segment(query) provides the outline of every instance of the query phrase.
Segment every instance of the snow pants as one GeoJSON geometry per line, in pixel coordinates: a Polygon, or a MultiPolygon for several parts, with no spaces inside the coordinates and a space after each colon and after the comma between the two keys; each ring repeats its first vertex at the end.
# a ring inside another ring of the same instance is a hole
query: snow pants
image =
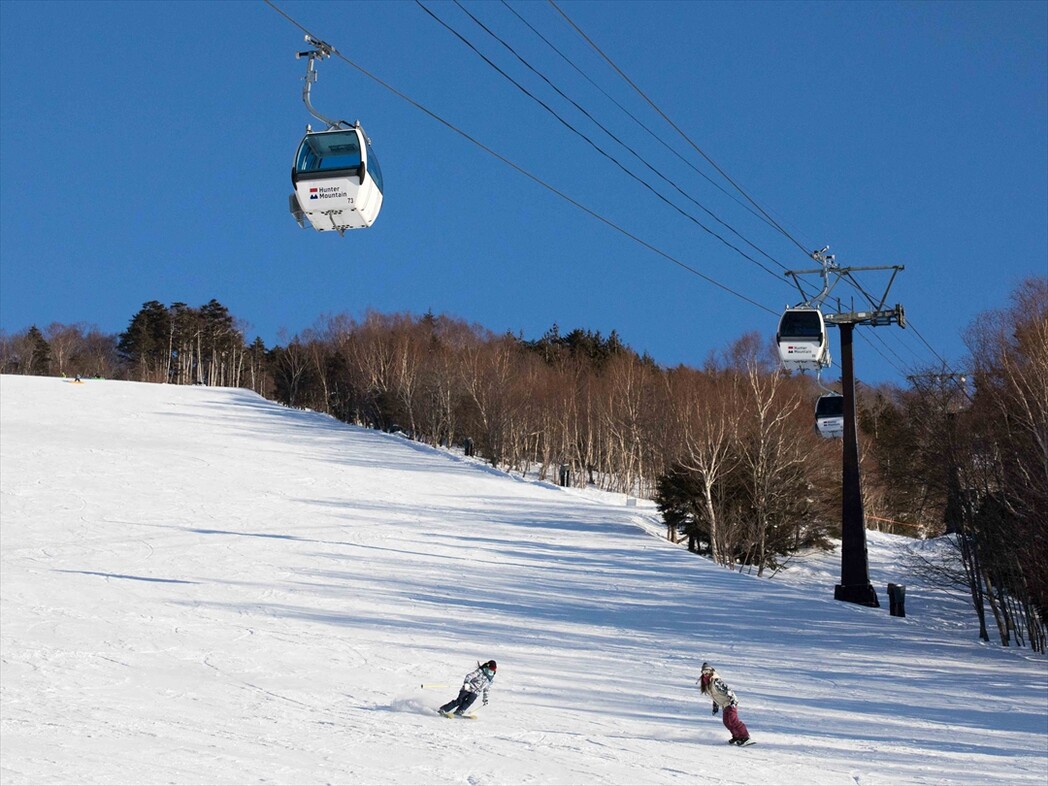
{"type": "Polygon", "coordinates": [[[461,688],[457,698],[440,707],[440,711],[446,713],[454,711],[459,714],[465,713],[468,709],[476,700],[477,694],[470,691],[465,688],[461,688]]]}
{"type": "Polygon", "coordinates": [[[729,730],[733,738],[740,739],[747,739],[749,736],[747,728],[738,716],[736,705],[731,705],[722,709],[722,717],[724,726],[729,730]]]}

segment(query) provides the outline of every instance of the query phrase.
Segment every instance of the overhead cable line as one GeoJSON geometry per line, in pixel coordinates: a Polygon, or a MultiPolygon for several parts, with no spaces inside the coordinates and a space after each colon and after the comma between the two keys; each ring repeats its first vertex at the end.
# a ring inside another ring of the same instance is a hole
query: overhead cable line
{"type": "Polygon", "coordinates": [[[856,333],[865,340],[871,348],[881,356],[884,360],[901,374],[905,376],[905,372],[902,366],[906,366],[906,361],[893,350],[881,336],[879,331],[873,331],[871,335],[878,341],[885,351],[894,356],[901,366],[897,365],[888,358],[866,334],[866,330],[856,333]]]}
{"type": "MultiPolygon", "coordinates": [[[[857,331],[856,335],[866,342],[866,345],[882,358],[883,361],[901,375],[905,377],[905,370],[894,362],[862,333],[857,331]]],[[[842,370],[841,364],[834,360],[833,365],[838,371],[842,370]]]]}
{"type": "MultiPolygon", "coordinates": [[[[564,193],[491,148],[351,60],[332,46],[331,55],[341,60],[396,96],[467,140],[498,160],[595,219],[670,262],[695,275],[710,284],[774,316],[777,312],[703,273],[624,228],[564,193]]],[[[303,33],[319,40],[319,37],[285,12],[271,0],[262,0],[270,7],[303,33]]]]}
{"type": "MultiPolygon", "coordinates": [[[[501,37],[465,8],[459,0],[454,0],[455,4],[481,28],[505,48],[523,65],[622,147],[629,151],[642,164],[651,172],[676,190],[679,194],[702,210],[710,217],[756,251],[784,270],[788,268],[754,243],[689,194],[679,185],[654,166],[632,146],[628,144],[596,118],[586,109],[565,93],[544,74],[538,70],[501,37]]],[[[545,107],[559,119],[560,115],[550,108],[545,107]]],[[[502,71],[496,69],[512,82],[518,84],[502,71]]],[[[632,174],[616,161],[627,173],[632,174]]],[[[643,181],[634,174],[635,179],[643,181]]],[[[484,58],[486,62],[492,62],[484,58]]]]}
{"type": "Polygon", "coordinates": [[[681,154],[633,113],[612,96],[527,20],[523,17],[505,0],[501,0],[502,4],[563,60],[628,117],[679,160],[727,197],[761,221],[776,229],[775,225],[708,175],[681,154]]]}
{"type": "Polygon", "coordinates": [[[485,55],[470,41],[427,7],[419,0],[415,0],[416,4],[435,20],[474,52],[491,67],[508,80],[523,93],[541,106],[563,125],[582,139],[626,174],[654,194],[657,198],[730,248],[774,277],[779,279],[779,275],[751,256],[717,232],[674,203],[658,191],[649,183],[637,175],[589,137],[566,120],[546,103],[522,85],[485,55]]]}
{"type": "MultiPolygon", "coordinates": [[[[959,373],[954,370],[948,360],[938,352],[916,327],[911,318],[906,318],[906,330],[913,333],[942,365],[946,369],[954,373],[959,373]]],[[[852,275],[844,278],[846,284],[857,291],[872,305],[876,308],[876,300],[852,275]]],[[[894,332],[890,334],[904,347],[912,354],[917,361],[921,361],[921,355],[905,340],[904,335],[894,332]]],[[[875,334],[886,350],[890,352],[902,363],[906,364],[905,360],[889,347],[886,341],[879,334],[875,334]]]]}
{"type": "MultiPolygon", "coordinates": [[[[675,130],[719,173],[741,194],[755,207],[766,220],[807,255],[811,255],[810,251],[777,222],[735,181],[707,154],[692,141],[689,136],[661,110],[617,65],[596,43],[585,34],[557,4],[554,0],[546,0],[565,20],[627,83],[675,130]]],[[[928,349],[946,368],[950,368],[950,364],[924,337],[911,321],[907,324],[928,349]]],[[[851,283],[860,293],[869,298],[869,294],[853,280],[851,283]]],[[[897,370],[902,371],[895,364],[888,361],[897,370]]],[[[558,50],[550,44],[552,48],[560,54],[558,50]]],[[[503,0],[503,4],[510,6],[503,0]]]]}
{"type": "MultiPolygon", "coordinates": [[[[895,351],[882,336],[880,332],[856,331],[855,335],[864,341],[868,347],[881,357],[883,361],[897,372],[901,377],[906,378],[918,366],[913,362],[908,362],[895,351]],[[898,362],[893,361],[886,353],[890,353],[898,362]],[[876,342],[870,336],[875,338],[876,342]]],[[[931,345],[925,342],[929,349],[939,360],[945,370],[956,375],[961,376],[931,345]]],[[[922,359],[915,350],[902,340],[899,333],[893,331],[889,335],[895,337],[914,357],[918,362],[922,359]]],[[[909,319],[907,319],[906,329],[912,330],[920,336],[909,319]]],[[[840,365],[837,361],[833,361],[833,366],[840,371],[840,365]]]]}
{"type": "MultiPolygon", "coordinates": [[[[767,219],[767,221],[810,257],[810,252],[775,220],[737,183],[708,155],[691,140],[684,131],[665,114],[612,60],[603,50],[578,27],[557,4],[554,0],[546,0],[584,40],[678,133],[767,219]]],[[[910,322],[909,326],[930,351],[949,369],[949,364],[910,322]]],[[[860,293],[869,298],[869,294],[862,289],[856,282],[850,282],[860,293]]]]}
{"type": "Polygon", "coordinates": [[[566,14],[553,0],[547,0],[553,7],[568,23],[667,123],[682,136],[689,145],[693,148],[748,201],[780,232],[800,249],[807,256],[811,256],[811,251],[802,244],[777,222],[734,180],[708,155],[675,123],[610,59],[566,14]]]}
{"type": "MultiPolygon", "coordinates": [[[[908,366],[912,368],[914,363],[919,363],[924,361],[924,357],[913,347],[912,342],[906,340],[906,332],[893,331],[882,336],[880,332],[875,333],[879,341],[881,341],[885,348],[908,366]],[[890,343],[894,344],[907,353],[912,359],[908,362],[903,358],[893,349],[889,343],[888,338],[895,339],[890,343]]],[[[908,318],[906,328],[913,328],[911,323],[908,318]]]]}
{"type": "Polygon", "coordinates": [[[912,324],[908,322],[908,325],[929,350],[942,362],[944,366],[952,371],[948,362],[943,356],[939,354],[917,329],[912,324]]]}
{"type": "MultiPolygon", "coordinates": [[[[935,357],[939,362],[944,371],[957,377],[965,376],[965,372],[960,371],[935,349],[933,345],[927,340],[910,319],[907,319],[907,329],[915,334],[920,341],[935,357]]],[[[910,348],[910,351],[919,359],[920,357],[914,349],[910,348]]]]}
{"type": "MultiPolygon", "coordinates": [[[[567,95],[548,78],[535,68],[501,37],[493,31],[466,8],[458,0],[454,0],[456,5],[474,22],[512,54],[523,65],[542,80],[559,95],[571,104],[609,136],[630,152],[650,170],[672,186],[685,197],[702,209],[714,219],[733,232],[740,238],[784,269],[783,265],[752,243],[733,228],[714,214],[704,206],[682,190],[678,185],[666,177],[658,170],[650,164],[633,148],[607,128],[588,111],[567,95]]],[[[415,0],[421,7],[468,46],[493,68],[527,95],[542,106],[564,124],[574,130],[560,115],[522,86],[484,55],[470,42],[462,35],[453,29],[445,22],[437,17],[418,0],[415,0]]],[[[875,333],[876,338],[885,351],[883,352],[864,335],[863,337],[875,352],[881,356],[884,361],[905,377],[905,367],[909,364],[891,347],[879,333],[875,333]],[[884,352],[890,353],[897,360],[898,364],[892,361],[884,352]]],[[[848,276],[848,283],[871,303],[876,299],[857,281],[848,276]]],[[[945,364],[947,363],[930,345],[925,342],[929,349],[945,364]]],[[[580,132],[575,132],[596,148],[598,146],[580,132]]],[[[608,158],[614,160],[621,168],[621,164],[604,151],[597,148],[608,158]]],[[[508,4],[503,0],[503,4],[512,11],[508,4]]],[[[518,19],[524,20],[514,11],[518,19]]],[[[922,336],[915,330],[919,337],[923,340],[922,336]]],[[[662,195],[657,195],[665,201],[662,195]]],[[[768,270],[761,264],[762,269],[768,270]]],[[[674,205],[675,209],[681,210],[674,205]]]]}

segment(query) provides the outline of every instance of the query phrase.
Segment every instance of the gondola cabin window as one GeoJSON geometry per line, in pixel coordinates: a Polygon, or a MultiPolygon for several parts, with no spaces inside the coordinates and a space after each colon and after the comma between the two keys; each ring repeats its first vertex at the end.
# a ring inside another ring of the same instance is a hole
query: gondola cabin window
{"type": "Polygon", "coordinates": [[[296,161],[296,169],[297,173],[316,172],[358,169],[362,162],[360,146],[356,131],[351,130],[344,132],[332,132],[307,136],[302,142],[296,161]]]}
{"type": "Polygon", "coordinates": [[[383,177],[381,171],[378,159],[375,155],[370,143],[365,136],[365,141],[369,173],[373,179],[379,191],[384,193],[383,177]]]}
{"type": "Polygon", "coordinates": [[[813,310],[790,310],[783,315],[779,332],[782,338],[804,338],[821,340],[823,333],[823,322],[818,312],[813,310]]]}

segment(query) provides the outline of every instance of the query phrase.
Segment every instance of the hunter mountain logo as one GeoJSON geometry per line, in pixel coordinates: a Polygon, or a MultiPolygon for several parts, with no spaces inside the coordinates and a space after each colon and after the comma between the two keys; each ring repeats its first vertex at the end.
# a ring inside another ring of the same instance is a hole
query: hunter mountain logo
{"type": "Polygon", "coordinates": [[[348,192],[344,186],[320,186],[318,187],[309,187],[309,199],[312,200],[332,198],[348,199],[348,192]]]}

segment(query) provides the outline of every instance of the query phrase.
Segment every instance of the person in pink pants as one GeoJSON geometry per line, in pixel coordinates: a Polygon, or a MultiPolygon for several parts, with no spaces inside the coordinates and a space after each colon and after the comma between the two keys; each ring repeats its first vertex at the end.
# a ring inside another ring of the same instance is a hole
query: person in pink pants
{"type": "Polygon", "coordinates": [[[745,725],[738,716],[737,707],[739,703],[734,692],[720,677],[714,668],[709,663],[703,662],[699,683],[701,693],[712,697],[714,716],[721,710],[724,725],[729,731],[732,736],[729,742],[740,746],[751,744],[749,733],[745,725]]]}

